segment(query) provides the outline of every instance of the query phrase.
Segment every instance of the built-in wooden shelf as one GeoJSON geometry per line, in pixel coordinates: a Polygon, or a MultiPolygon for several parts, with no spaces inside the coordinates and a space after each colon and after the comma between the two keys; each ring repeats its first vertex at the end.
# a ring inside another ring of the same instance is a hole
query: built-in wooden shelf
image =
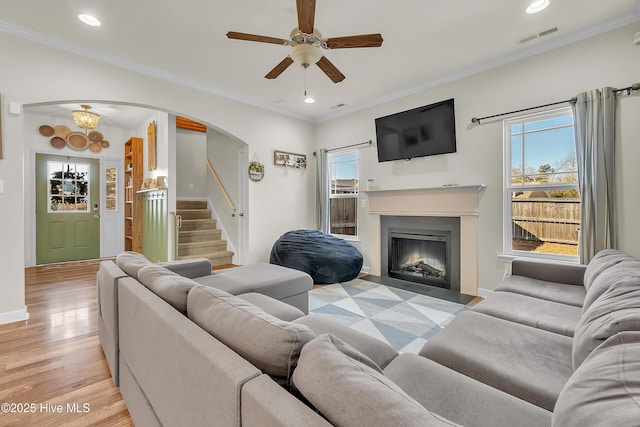
{"type": "Polygon", "coordinates": [[[125,210],[124,214],[125,224],[125,250],[142,253],[143,249],[142,240],[142,196],[133,190],[142,186],[143,178],[143,141],[141,138],[131,137],[125,144],[124,150],[125,154],[125,168],[124,172],[125,194],[125,210]]]}

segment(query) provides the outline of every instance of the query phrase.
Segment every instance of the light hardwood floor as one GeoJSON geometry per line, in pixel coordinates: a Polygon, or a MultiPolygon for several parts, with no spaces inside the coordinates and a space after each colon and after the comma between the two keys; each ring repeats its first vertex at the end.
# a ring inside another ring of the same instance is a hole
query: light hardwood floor
{"type": "Polygon", "coordinates": [[[119,391],[113,384],[97,335],[97,308],[95,276],[99,268],[99,260],[34,267],[25,270],[26,288],[26,302],[30,316],[29,320],[0,326],[0,404],[5,404],[0,411],[0,426],[76,426],[81,427],[94,425],[117,426],[134,426],[119,391]],[[9,409],[18,412],[7,412],[6,404],[10,405],[9,409]]]}

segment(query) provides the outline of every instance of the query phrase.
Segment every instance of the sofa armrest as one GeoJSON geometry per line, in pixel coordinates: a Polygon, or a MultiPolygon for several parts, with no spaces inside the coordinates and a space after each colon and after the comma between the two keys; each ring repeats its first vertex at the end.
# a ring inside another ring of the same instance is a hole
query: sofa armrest
{"type": "Polygon", "coordinates": [[[285,427],[310,426],[327,427],[331,424],[279,385],[268,376],[264,374],[249,381],[242,386],[241,395],[241,416],[242,426],[254,427],[265,427],[276,426],[285,427]]]}
{"type": "Polygon", "coordinates": [[[567,284],[583,286],[583,280],[585,271],[587,266],[582,264],[569,264],[554,262],[535,260],[520,258],[515,258],[512,263],[512,275],[517,275],[545,281],[567,284]]]}
{"type": "Polygon", "coordinates": [[[192,259],[172,261],[159,263],[159,265],[184,277],[193,279],[199,277],[211,275],[212,269],[212,265],[210,260],[203,258],[196,258],[192,259]]]}

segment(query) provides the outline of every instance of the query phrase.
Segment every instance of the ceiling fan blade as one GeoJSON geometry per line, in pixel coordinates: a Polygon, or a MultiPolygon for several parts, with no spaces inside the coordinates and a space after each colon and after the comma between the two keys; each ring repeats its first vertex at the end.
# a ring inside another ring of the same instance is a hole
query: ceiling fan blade
{"type": "Polygon", "coordinates": [[[228,38],[232,39],[250,41],[282,45],[287,45],[289,42],[289,40],[284,39],[252,34],[230,31],[226,34],[228,38]]]}
{"type": "Polygon", "coordinates": [[[339,37],[335,37],[326,39],[326,46],[331,49],[350,48],[373,47],[381,47],[383,40],[381,34],[362,34],[364,35],[359,35],[339,37]]]}
{"type": "Polygon", "coordinates": [[[317,63],[318,67],[335,83],[338,83],[345,79],[345,76],[337,69],[338,68],[325,57],[327,56],[322,56],[317,63]]]}
{"type": "Polygon", "coordinates": [[[301,32],[308,34],[312,34],[314,30],[314,21],[316,1],[314,0],[296,0],[297,13],[298,17],[298,27],[301,32]]]}
{"type": "Polygon", "coordinates": [[[288,56],[287,56],[266,75],[265,74],[265,78],[270,79],[275,79],[290,66],[294,61],[288,56]]]}

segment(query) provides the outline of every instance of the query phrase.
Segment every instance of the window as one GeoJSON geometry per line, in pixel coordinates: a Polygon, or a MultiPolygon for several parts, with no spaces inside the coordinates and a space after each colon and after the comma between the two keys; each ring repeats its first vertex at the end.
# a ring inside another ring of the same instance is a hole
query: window
{"type": "Polygon", "coordinates": [[[105,211],[117,211],[117,168],[110,167],[105,169],[105,211]]]}
{"type": "Polygon", "coordinates": [[[569,107],[504,121],[505,184],[504,195],[504,239],[505,254],[528,255],[564,259],[578,256],[578,234],[580,226],[580,201],[578,185],[572,109],[569,107]]]}
{"type": "Polygon", "coordinates": [[[49,208],[49,212],[88,212],[89,198],[89,164],[48,161],[47,165],[49,180],[48,192],[49,208]]]}
{"type": "Polygon", "coordinates": [[[329,229],[332,234],[336,234],[350,236],[357,236],[357,212],[358,190],[358,153],[355,149],[348,151],[342,151],[328,154],[329,174],[329,202],[330,208],[329,229]]]}

